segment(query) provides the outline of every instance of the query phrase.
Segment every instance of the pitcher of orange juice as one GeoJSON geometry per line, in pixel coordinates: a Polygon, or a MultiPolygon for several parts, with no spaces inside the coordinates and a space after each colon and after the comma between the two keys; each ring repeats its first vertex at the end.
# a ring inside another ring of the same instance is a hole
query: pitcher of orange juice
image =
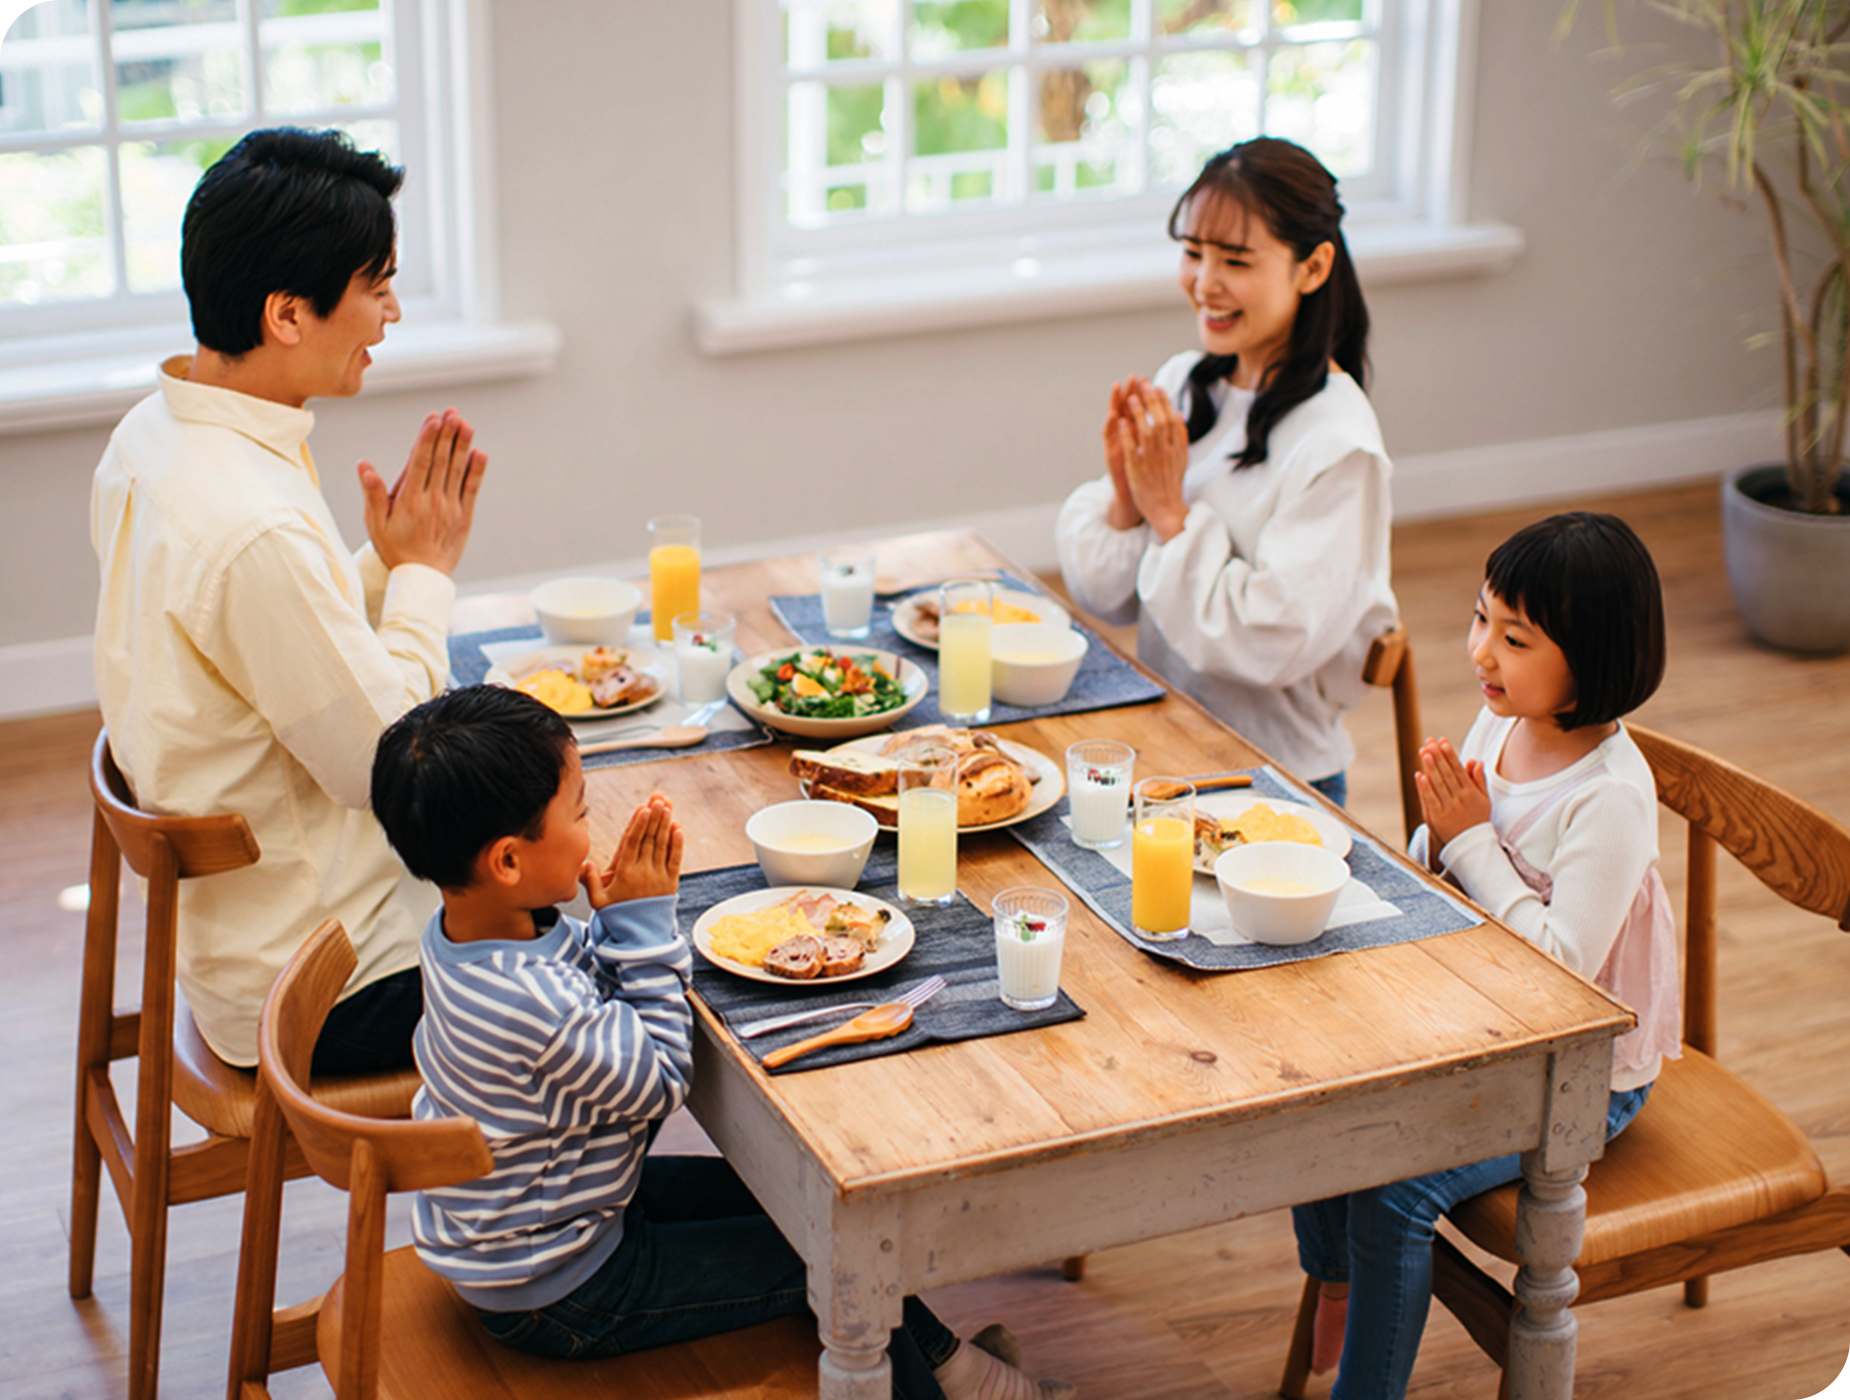
{"type": "Polygon", "coordinates": [[[1191,915],[1194,845],[1194,787],[1183,779],[1151,776],[1134,785],[1135,811],[1132,858],[1132,920],[1136,936],[1151,941],[1171,941],[1188,936],[1191,915]]]}
{"type": "Polygon", "coordinates": [[[700,520],[693,516],[665,515],[649,519],[651,600],[652,631],[656,641],[673,642],[673,618],[700,610],[700,520]]]}

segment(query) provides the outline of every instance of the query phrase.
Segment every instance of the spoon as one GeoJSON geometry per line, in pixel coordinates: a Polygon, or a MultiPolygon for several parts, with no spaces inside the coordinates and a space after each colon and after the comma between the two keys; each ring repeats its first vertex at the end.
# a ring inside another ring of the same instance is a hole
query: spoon
{"type": "Polygon", "coordinates": [[[881,1005],[856,1017],[843,1025],[765,1055],[760,1062],[765,1069],[774,1069],[804,1054],[834,1045],[854,1043],[897,1035],[910,1025],[913,1017],[913,1007],[904,1001],[881,1005]]]}
{"type": "Polygon", "coordinates": [[[678,725],[667,727],[655,732],[634,737],[582,744],[579,749],[581,756],[598,754],[634,748],[659,747],[663,748],[684,747],[699,744],[707,738],[709,732],[706,727],[694,725],[678,725]]]}

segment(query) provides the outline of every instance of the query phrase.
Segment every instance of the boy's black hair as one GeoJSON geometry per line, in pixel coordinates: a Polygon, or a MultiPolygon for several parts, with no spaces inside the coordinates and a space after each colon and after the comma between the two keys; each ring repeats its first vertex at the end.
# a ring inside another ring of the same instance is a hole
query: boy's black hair
{"type": "Polygon", "coordinates": [[[405,173],[375,153],[357,151],[343,132],[277,128],[251,132],[203,174],[191,196],[182,222],[181,270],[198,344],[232,358],[261,346],[263,305],[272,292],[305,297],[319,318],[331,315],[357,273],[376,279],[394,265],[395,221],[390,201],[402,184],[405,173]]]}
{"type": "Polygon", "coordinates": [[[1524,528],[1497,548],[1486,561],[1485,578],[1490,592],[1520,611],[1563,651],[1575,684],[1575,705],[1555,718],[1564,730],[1609,723],[1640,707],[1659,688],[1666,666],[1665,624],[1660,580],[1648,550],[1627,524],[1616,516],[1574,511],[1549,517],[1524,528]]]}
{"type": "Polygon", "coordinates": [[[559,791],[568,751],[576,741],[562,716],[533,697],[505,687],[482,685],[451,690],[413,709],[386,729],[377,746],[371,777],[371,806],[393,847],[413,874],[451,891],[472,885],[477,858],[493,842],[513,834],[535,841],[542,833],[546,810],[559,791]]]}

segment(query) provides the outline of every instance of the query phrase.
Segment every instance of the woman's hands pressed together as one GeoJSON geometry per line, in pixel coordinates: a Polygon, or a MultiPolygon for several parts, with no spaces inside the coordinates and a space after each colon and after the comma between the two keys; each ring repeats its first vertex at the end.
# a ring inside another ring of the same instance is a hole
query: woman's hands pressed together
{"type": "Polygon", "coordinates": [[[1491,820],[1491,807],[1483,765],[1480,761],[1462,762],[1448,739],[1429,739],[1419,748],[1420,770],[1415,776],[1424,817],[1429,830],[1429,862],[1436,863],[1439,850],[1465,831],[1491,820]]]}
{"type": "Polygon", "coordinates": [[[1145,379],[1135,376],[1112,386],[1107,418],[1102,429],[1103,448],[1115,493],[1107,521],[1114,529],[1129,529],[1147,520],[1163,543],[1180,533],[1188,511],[1181,488],[1188,464],[1187,424],[1176,412],[1164,391],[1145,379]]]}

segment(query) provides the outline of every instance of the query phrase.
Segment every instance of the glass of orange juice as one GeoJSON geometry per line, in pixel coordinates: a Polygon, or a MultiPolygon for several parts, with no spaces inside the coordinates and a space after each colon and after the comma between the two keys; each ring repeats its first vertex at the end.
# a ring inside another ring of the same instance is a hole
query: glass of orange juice
{"type": "Polygon", "coordinates": [[[651,616],[653,636],[659,642],[673,642],[673,620],[679,615],[698,612],[700,608],[700,520],[694,516],[665,515],[648,520],[650,543],[651,616]]]}
{"type": "Polygon", "coordinates": [[[1189,934],[1193,880],[1195,788],[1185,780],[1169,777],[1149,777],[1134,785],[1135,811],[1132,858],[1132,921],[1136,935],[1150,941],[1173,941],[1189,934]]]}

